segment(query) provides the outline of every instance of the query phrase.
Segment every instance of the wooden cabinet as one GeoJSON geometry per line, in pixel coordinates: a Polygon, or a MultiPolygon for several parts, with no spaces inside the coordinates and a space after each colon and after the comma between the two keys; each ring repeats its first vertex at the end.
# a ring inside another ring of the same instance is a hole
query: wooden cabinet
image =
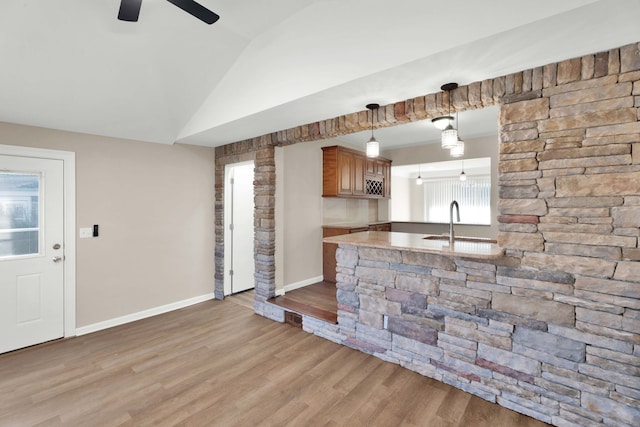
{"type": "Polygon", "coordinates": [[[384,183],[383,197],[386,198],[391,198],[391,166],[390,161],[388,164],[384,165],[383,171],[384,183]]]}
{"type": "MultiPolygon", "coordinates": [[[[380,223],[367,226],[349,227],[333,227],[327,226],[323,227],[323,237],[330,237],[366,231],[391,231],[391,223],[380,223]]],[[[323,243],[323,277],[325,281],[336,282],[336,251],[339,245],[332,243],[323,243]]]]}
{"type": "Polygon", "coordinates": [[[370,225],[368,228],[369,231],[385,231],[390,232],[391,230],[391,223],[381,223],[383,224],[378,224],[370,225]]]}
{"type": "Polygon", "coordinates": [[[383,159],[378,158],[374,159],[367,159],[367,174],[382,175],[384,174],[384,169],[389,165],[390,161],[383,159]]]}
{"type": "MultiPolygon", "coordinates": [[[[335,174],[333,178],[338,183],[337,188],[337,195],[352,195],[354,186],[352,176],[354,157],[352,153],[344,151],[336,151],[337,165],[335,174]]],[[[324,187],[324,177],[323,175],[323,189],[324,187]]]]}
{"type": "Polygon", "coordinates": [[[360,155],[354,154],[353,159],[352,177],[353,187],[353,196],[365,196],[366,194],[365,172],[365,168],[366,158],[360,155]]]}
{"type": "Polygon", "coordinates": [[[323,197],[381,198],[390,198],[390,170],[391,164],[390,160],[380,158],[368,159],[364,153],[341,146],[323,147],[323,197]]]}

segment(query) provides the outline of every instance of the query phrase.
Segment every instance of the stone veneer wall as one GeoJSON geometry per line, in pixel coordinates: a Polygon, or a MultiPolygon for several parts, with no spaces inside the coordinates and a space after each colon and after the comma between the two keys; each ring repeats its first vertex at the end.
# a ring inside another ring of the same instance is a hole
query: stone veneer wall
{"type": "Polygon", "coordinates": [[[215,151],[215,271],[215,280],[214,291],[216,299],[224,299],[224,221],[225,165],[251,160],[255,161],[254,178],[254,227],[255,299],[254,306],[256,313],[280,322],[284,321],[284,311],[266,302],[267,298],[275,296],[275,161],[274,146],[269,135],[219,147],[215,151]]]}
{"type": "MultiPolygon", "coordinates": [[[[640,126],[640,43],[463,86],[451,92],[453,105],[460,111],[500,103],[500,243],[507,255],[499,264],[394,251],[377,251],[344,246],[339,249],[339,324],[332,325],[304,316],[304,330],[388,360],[555,425],[640,425],[640,414],[640,126]]],[[[227,160],[245,152],[255,152],[260,159],[256,164],[256,312],[282,322],[283,310],[263,302],[275,292],[273,276],[275,177],[272,146],[326,138],[367,129],[367,112],[359,112],[290,129],[220,148],[216,152],[216,291],[221,278],[223,185],[219,170],[227,160]]],[[[427,95],[385,106],[378,111],[377,127],[440,116],[448,104],[447,93],[427,95]]]]}

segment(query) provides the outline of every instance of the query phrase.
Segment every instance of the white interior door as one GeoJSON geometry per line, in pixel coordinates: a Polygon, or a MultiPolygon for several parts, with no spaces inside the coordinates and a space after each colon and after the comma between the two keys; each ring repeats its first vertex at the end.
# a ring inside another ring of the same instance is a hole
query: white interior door
{"type": "Polygon", "coordinates": [[[254,170],[254,161],[230,166],[227,171],[227,196],[225,200],[228,238],[225,238],[226,257],[230,258],[225,261],[229,285],[225,293],[236,293],[254,288],[254,273],[255,269],[254,258],[254,196],[253,192],[254,170]]]}
{"type": "Polygon", "coordinates": [[[64,333],[64,199],[63,160],[56,160],[0,155],[0,353],[9,351],[63,337],[64,333]]]}

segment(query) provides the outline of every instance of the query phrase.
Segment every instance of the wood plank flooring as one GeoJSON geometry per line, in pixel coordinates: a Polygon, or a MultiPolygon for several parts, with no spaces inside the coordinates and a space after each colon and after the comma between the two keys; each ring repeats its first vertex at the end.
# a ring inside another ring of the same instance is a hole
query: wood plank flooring
{"type": "Polygon", "coordinates": [[[235,303],[249,309],[254,310],[254,289],[248,290],[225,297],[225,300],[229,300],[235,303]]]}
{"type": "Polygon", "coordinates": [[[222,301],[212,301],[84,336],[50,343],[0,355],[0,426],[212,426],[494,426],[538,427],[544,424],[379,359],[317,337],[289,325],[277,323],[256,315],[237,298],[230,297],[222,301]]]}
{"type": "Polygon", "coordinates": [[[272,303],[295,312],[308,315],[321,320],[333,323],[337,323],[337,314],[336,283],[323,281],[287,292],[285,295],[269,299],[268,302],[272,303]]]}

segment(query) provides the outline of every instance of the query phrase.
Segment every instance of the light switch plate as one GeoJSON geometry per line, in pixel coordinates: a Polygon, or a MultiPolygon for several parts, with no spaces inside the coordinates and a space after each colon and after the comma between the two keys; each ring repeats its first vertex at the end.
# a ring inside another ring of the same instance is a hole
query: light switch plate
{"type": "Polygon", "coordinates": [[[92,238],[93,230],[91,227],[83,227],[85,228],[80,228],[79,233],[79,237],[82,238],[92,238]]]}

